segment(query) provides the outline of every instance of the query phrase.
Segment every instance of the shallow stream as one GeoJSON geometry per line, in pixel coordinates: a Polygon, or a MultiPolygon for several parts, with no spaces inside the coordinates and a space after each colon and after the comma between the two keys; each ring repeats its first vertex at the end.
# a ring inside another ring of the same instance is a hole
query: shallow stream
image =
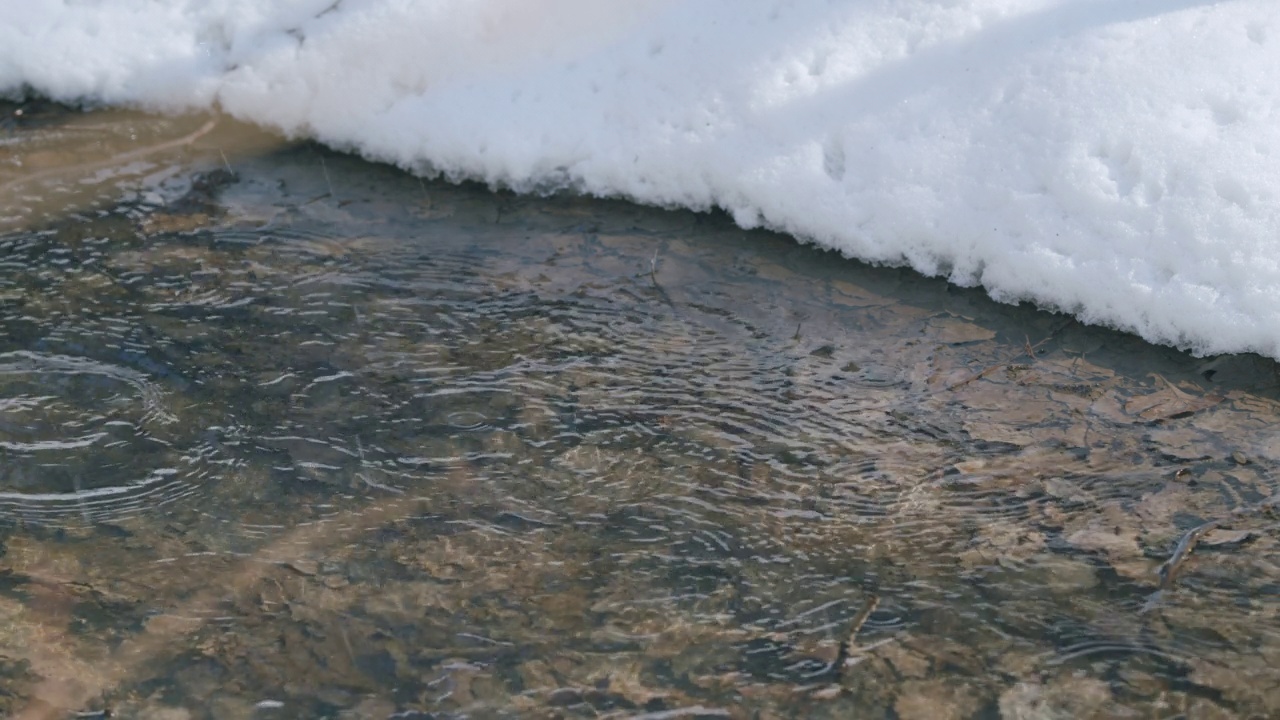
{"type": "Polygon", "coordinates": [[[0,310],[0,708],[11,717],[290,718],[638,717],[643,718],[1243,718],[1280,716],[1280,444],[1277,364],[1255,356],[1199,358],[896,269],[868,267],[769,233],[740,231],[725,217],[571,196],[527,197],[419,178],[306,143],[290,143],[222,118],[167,118],[120,112],[75,113],[34,103],[0,107],[0,310]]]}

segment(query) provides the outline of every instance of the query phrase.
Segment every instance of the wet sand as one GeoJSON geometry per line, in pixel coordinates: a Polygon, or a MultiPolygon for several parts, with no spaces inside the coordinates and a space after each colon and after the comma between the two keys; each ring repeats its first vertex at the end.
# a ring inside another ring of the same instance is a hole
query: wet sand
{"type": "Polygon", "coordinates": [[[164,118],[110,110],[84,114],[37,105],[0,107],[0,327],[0,711],[25,719],[106,710],[118,717],[1002,717],[1263,717],[1280,713],[1280,531],[1275,511],[1277,364],[1254,356],[1199,358],[895,269],[868,267],[769,233],[741,231],[724,217],[570,196],[526,197],[434,181],[211,117],[164,118]]]}

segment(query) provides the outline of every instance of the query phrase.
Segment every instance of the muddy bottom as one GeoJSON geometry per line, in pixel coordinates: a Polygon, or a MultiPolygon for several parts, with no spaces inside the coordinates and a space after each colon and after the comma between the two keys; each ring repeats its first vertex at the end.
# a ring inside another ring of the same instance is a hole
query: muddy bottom
{"type": "Polygon", "coordinates": [[[525,197],[432,181],[210,117],[169,118],[105,111],[84,114],[34,103],[0,107],[0,712],[19,718],[563,718],[1244,718],[1280,716],[1280,534],[1276,363],[1252,355],[1201,359],[895,269],[868,267],[770,233],[741,231],[721,215],[672,212],[575,196],[525,197]]]}

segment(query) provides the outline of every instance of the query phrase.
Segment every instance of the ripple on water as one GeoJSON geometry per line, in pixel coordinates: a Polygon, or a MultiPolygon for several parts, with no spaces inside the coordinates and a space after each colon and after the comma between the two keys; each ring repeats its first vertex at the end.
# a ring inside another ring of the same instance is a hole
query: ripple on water
{"type": "MultiPolygon", "coordinates": [[[[559,685],[593,686],[619,657],[658,691],[697,687],[770,678],[793,715],[799,687],[830,680],[837,647],[855,625],[861,661],[831,715],[890,693],[928,695],[934,679],[978,680],[990,714],[1003,683],[1094,671],[1119,679],[1132,668],[1181,679],[1186,660],[1226,646],[1253,647],[1265,634],[1252,605],[1242,614],[1238,578],[1274,598],[1274,569],[1246,564],[1248,553],[1201,551],[1154,604],[1152,573],[1186,529],[1208,518],[1180,518],[1188,488],[1164,490],[1169,469],[1141,443],[1108,437],[1105,421],[1083,436],[1064,431],[1093,413],[1082,392],[1070,418],[1035,396],[1047,382],[1023,371],[986,374],[957,391],[930,378],[964,378],[1004,356],[955,346],[926,330],[938,306],[895,309],[898,299],[817,318],[824,291],[819,274],[739,275],[737,258],[776,272],[766,247],[732,229],[732,251],[679,251],[680,239],[639,230],[579,230],[580,218],[517,231],[483,192],[433,187],[429,195],[472,195],[475,222],[397,224],[394,216],[420,200],[416,182],[409,198],[380,198],[382,210],[319,202],[320,191],[282,199],[233,228],[206,217],[191,232],[136,231],[135,212],[112,227],[78,221],[48,232],[0,237],[0,333],[18,352],[0,355],[0,519],[69,524],[169,509],[157,523],[135,522],[129,548],[92,542],[96,568],[157,552],[155,599],[255,637],[318,643],[331,614],[334,644],[309,649],[366,658],[367,640],[405,639],[414,678],[444,656],[474,657],[456,638],[479,638],[518,651],[524,699],[537,697],[537,664],[588,655],[591,673],[557,677],[559,685]],[[258,569],[289,569],[256,600],[228,605],[220,581],[243,550],[258,569]],[[219,602],[188,607],[180,599],[211,582],[219,602]],[[305,622],[307,640],[278,633],[305,622]]],[[[509,669],[515,656],[475,654],[477,664],[509,669]]],[[[1027,365],[1051,373],[1052,350],[1027,365]]],[[[276,647],[260,655],[279,678],[276,647]]],[[[379,668],[379,680],[417,681],[379,668]]],[[[730,701],[769,705],[766,695],[730,701]]]]}
{"type": "Polygon", "coordinates": [[[0,448],[5,456],[0,468],[0,518],[13,521],[56,524],[76,520],[92,522],[116,519],[173,503],[198,491],[203,464],[192,455],[174,456],[164,428],[177,420],[165,407],[163,390],[145,375],[129,368],[67,355],[18,351],[0,354],[0,448]]]}

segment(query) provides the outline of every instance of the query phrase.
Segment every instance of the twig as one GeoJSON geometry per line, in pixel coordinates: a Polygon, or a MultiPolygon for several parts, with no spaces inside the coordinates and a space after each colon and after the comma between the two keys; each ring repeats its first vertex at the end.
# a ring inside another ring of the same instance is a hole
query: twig
{"type": "Polygon", "coordinates": [[[336,195],[329,175],[327,171],[327,167],[323,155],[320,155],[319,158],[324,178],[328,187],[330,197],[336,200],[336,195]]]}
{"type": "Polygon", "coordinates": [[[1171,589],[1178,573],[1187,559],[1193,552],[1199,542],[1205,534],[1219,525],[1219,521],[1214,520],[1202,524],[1191,529],[1184,534],[1175,547],[1170,558],[1158,568],[1159,586],[1145,602],[1141,611],[1144,614],[1156,609],[1161,605],[1166,592],[1171,589]]]}
{"type": "Polygon", "coordinates": [[[862,607],[851,623],[850,631],[846,639],[840,643],[836,658],[832,667],[837,679],[841,677],[844,669],[849,662],[851,650],[857,647],[856,636],[879,604],[879,597],[873,593],[867,598],[862,607]]]}
{"type": "Polygon", "coordinates": [[[1055,338],[1058,333],[1074,320],[1070,320],[1057,328],[1056,328],[1046,337],[1034,345],[1030,344],[1029,337],[1020,352],[1001,362],[991,365],[976,373],[947,387],[948,390],[955,390],[975,381],[983,378],[999,369],[1007,366],[1019,358],[1027,355],[1033,360],[1037,358],[1036,350],[1055,338]]]}
{"type": "Polygon", "coordinates": [[[368,466],[361,440],[357,436],[357,447],[361,468],[361,472],[355,473],[355,477],[361,479],[370,487],[398,494],[404,494],[404,491],[395,487],[373,481],[363,470],[368,466]]]}
{"type": "Polygon", "coordinates": [[[1158,572],[1160,579],[1160,589],[1164,590],[1171,587],[1179,571],[1186,560],[1194,551],[1198,543],[1205,534],[1219,525],[1219,521],[1213,520],[1200,525],[1186,532],[1178,543],[1169,559],[1159,568],[1158,572]]]}
{"type": "Polygon", "coordinates": [[[0,192],[41,180],[75,171],[85,172],[115,165],[120,165],[153,154],[190,144],[212,131],[217,124],[217,120],[210,120],[196,130],[183,137],[130,151],[96,162],[76,165],[71,167],[57,167],[28,175],[18,177],[0,185],[0,192]]]}

